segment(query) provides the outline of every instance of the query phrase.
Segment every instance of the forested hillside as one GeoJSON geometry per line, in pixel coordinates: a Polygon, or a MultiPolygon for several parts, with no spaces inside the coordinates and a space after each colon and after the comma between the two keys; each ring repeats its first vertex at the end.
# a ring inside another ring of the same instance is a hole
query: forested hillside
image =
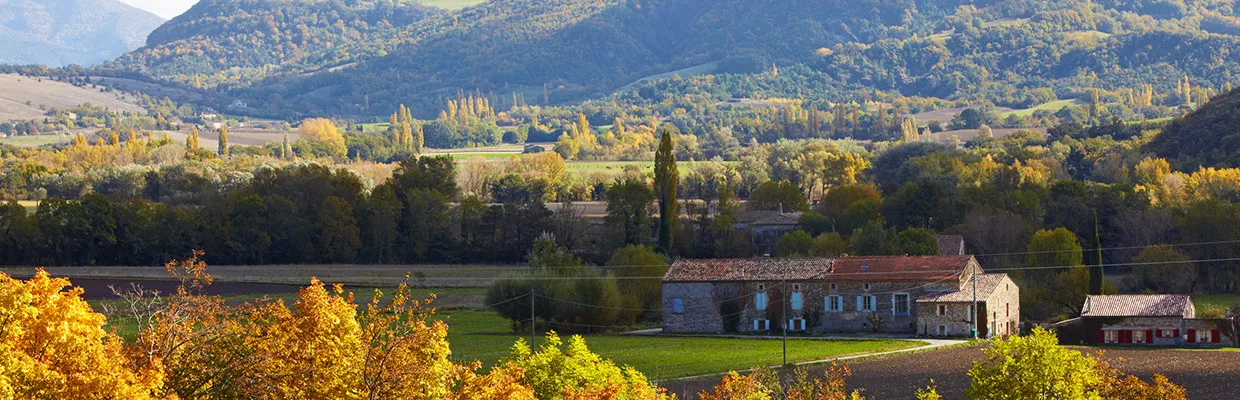
{"type": "Polygon", "coordinates": [[[383,55],[403,41],[425,35],[421,31],[434,25],[422,20],[446,12],[409,0],[371,0],[346,2],[319,0],[206,0],[198,3],[189,11],[158,28],[149,36],[145,47],[105,64],[104,69],[139,73],[154,79],[168,81],[195,88],[228,88],[249,86],[270,76],[311,73],[383,55]]]}
{"type": "Polygon", "coordinates": [[[1166,157],[1179,169],[1193,169],[1199,166],[1232,168],[1240,166],[1240,91],[1233,91],[1228,94],[1213,99],[1198,110],[1171,124],[1146,147],[1149,150],[1166,157]]]}
{"type": "Polygon", "coordinates": [[[693,67],[695,73],[724,74],[703,89],[738,97],[798,95],[849,101],[875,94],[980,100],[1021,108],[1075,95],[1092,86],[1112,90],[1148,85],[1167,92],[1186,76],[1204,92],[1240,77],[1240,55],[1229,51],[1240,44],[1234,1],[1212,0],[1127,1],[955,0],[846,1],[562,0],[495,0],[458,11],[430,11],[402,1],[327,2],[323,1],[287,3],[275,0],[207,0],[153,34],[149,46],[108,64],[114,72],[139,72],[153,79],[189,86],[230,89],[229,94],[252,103],[251,113],[272,116],[321,113],[355,116],[389,115],[401,103],[413,103],[416,116],[434,116],[443,102],[461,90],[492,94],[496,100],[520,95],[527,104],[558,103],[603,95],[653,74],[693,67]],[[776,78],[750,82],[749,78],[773,74],[776,78]],[[346,67],[312,75],[304,73],[346,67]]]}
{"type": "Polygon", "coordinates": [[[73,64],[89,66],[105,61],[141,46],[147,34],[164,21],[157,16],[114,0],[0,0],[0,64],[38,64],[52,66],[63,66],[73,64]]]}

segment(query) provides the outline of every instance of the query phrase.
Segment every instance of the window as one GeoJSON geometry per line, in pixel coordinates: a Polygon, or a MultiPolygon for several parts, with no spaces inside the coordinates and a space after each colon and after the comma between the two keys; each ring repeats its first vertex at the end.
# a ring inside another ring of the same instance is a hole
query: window
{"type": "Polygon", "coordinates": [[[673,301],[673,312],[679,314],[684,312],[684,307],[683,300],[680,298],[674,298],[673,301]]]}
{"type": "Polygon", "coordinates": [[[802,290],[800,284],[793,284],[792,289],[795,292],[802,290]]]}
{"type": "Polygon", "coordinates": [[[827,306],[827,312],[843,312],[843,305],[842,296],[834,295],[825,297],[824,302],[827,306]]]}
{"type": "Polygon", "coordinates": [[[1212,342],[1211,330],[1203,329],[1197,329],[1196,332],[1197,339],[1197,343],[1208,343],[1212,342]]]}
{"type": "Polygon", "coordinates": [[[897,293],[892,295],[893,307],[893,315],[909,315],[909,295],[906,293],[897,293]]]}
{"type": "Polygon", "coordinates": [[[1137,330],[1133,332],[1133,343],[1146,343],[1146,330],[1137,330]]]}
{"type": "Polygon", "coordinates": [[[945,325],[938,325],[937,328],[937,335],[940,336],[947,336],[947,326],[945,325]]]}
{"type": "Polygon", "coordinates": [[[1005,317],[1010,317],[1010,303],[1005,303],[1005,317]]]}
{"type": "Polygon", "coordinates": [[[864,264],[859,268],[862,270],[866,270],[870,267],[869,266],[868,264],[864,264]]]}
{"type": "Polygon", "coordinates": [[[792,310],[801,310],[803,305],[802,298],[802,294],[798,292],[792,293],[790,301],[792,310]]]}
{"type": "Polygon", "coordinates": [[[939,304],[938,306],[937,304],[937,315],[939,316],[943,316],[947,315],[947,306],[943,304],[939,304]]]}
{"type": "Polygon", "coordinates": [[[1118,343],[1119,339],[1119,332],[1112,330],[1105,331],[1104,340],[1105,343],[1118,343]]]}
{"type": "Polygon", "coordinates": [[[838,290],[838,287],[836,283],[830,283],[829,285],[829,289],[832,291],[838,290]]]}
{"type": "Polygon", "coordinates": [[[1174,338],[1178,335],[1175,329],[1158,329],[1158,337],[1163,338],[1174,338]]]}
{"type": "Polygon", "coordinates": [[[868,291],[871,289],[871,284],[867,282],[863,284],[863,290],[868,291]]]}
{"type": "Polygon", "coordinates": [[[788,320],[787,327],[788,331],[802,331],[806,330],[805,323],[805,319],[796,318],[798,319],[792,319],[788,320]]]}
{"type": "Polygon", "coordinates": [[[763,319],[758,319],[753,321],[753,331],[765,331],[770,329],[770,321],[763,319]]]}
{"type": "Polygon", "coordinates": [[[857,311],[876,311],[876,296],[857,296],[857,311]]]}
{"type": "Polygon", "coordinates": [[[765,310],[767,307],[767,294],[764,292],[760,292],[755,294],[755,306],[756,310],[765,310]]]}
{"type": "Polygon", "coordinates": [[[765,285],[763,284],[758,284],[757,286],[757,290],[760,291],[764,291],[765,289],[765,285]]]}

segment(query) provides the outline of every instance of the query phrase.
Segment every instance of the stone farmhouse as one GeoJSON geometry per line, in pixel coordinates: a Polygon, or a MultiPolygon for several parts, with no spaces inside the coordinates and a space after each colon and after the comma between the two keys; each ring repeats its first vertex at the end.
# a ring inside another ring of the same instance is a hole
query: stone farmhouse
{"type": "Polygon", "coordinates": [[[972,336],[975,317],[980,338],[1017,334],[1020,314],[1019,287],[1005,274],[986,274],[973,256],[946,256],[854,257],[844,256],[837,258],[768,258],[681,260],[674,263],[663,279],[663,309],[664,333],[774,333],[783,330],[807,334],[876,333],[964,337],[972,336]]]}
{"type": "Polygon", "coordinates": [[[1215,347],[1232,343],[1228,321],[1224,319],[1196,319],[1196,310],[1189,295],[1177,294],[1149,294],[1145,295],[1092,295],[1087,297],[1083,305],[1080,317],[1056,324],[1056,328],[1061,332],[1061,342],[1090,344],[1215,347]]]}

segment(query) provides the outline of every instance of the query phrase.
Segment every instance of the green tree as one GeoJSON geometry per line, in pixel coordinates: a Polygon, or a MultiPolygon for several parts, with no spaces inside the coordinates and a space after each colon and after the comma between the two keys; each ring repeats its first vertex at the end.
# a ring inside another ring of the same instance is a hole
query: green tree
{"type": "MultiPolygon", "coordinates": [[[[656,310],[661,308],[662,300],[662,284],[658,280],[642,278],[657,276],[663,276],[667,271],[670,265],[665,257],[647,246],[635,245],[630,245],[616,251],[606,264],[609,274],[618,278],[616,282],[620,292],[625,294],[625,299],[632,303],[627,308],[647,310],[656,310]]],[[[648,311],[641,313],[640,318],[647,320],[654,320],[661,316],[661,312],[648,311]]]]}
{"type": "Polygon", "coordinates": [[[1034,269],[1026,271],[1018,271],[1017,276],[1026,289],[1021,291],[1022,305],[1026,304],[1030,314],[1036,318],[1042,318],[1078,312],[1088,292],[1089,276],[1088,269],[1084,267],[1082,249],[1075,234],[1064,228],[1057,228],[1053,230],[1040,230],[1032,236],[1027,247],[1026,266],[1034,269]]]}
{"type": "Polygon", "coordinates": [[[833,232],[828,233],[824,233],[815,238],[813,245],[810,251],[810,256],[825,257],[836,257],[848,251],[848,245],[842,238],[840,234],[833,232]]]}
{"type": "Polygon", "coordinates": [[[746,207],[752,210],[782,210],[786,212],[808,211],[809,207],[807,199],[798,185],[789,181],[768,181],[759,185],[749,197],[746,207]]]}
{"type": "Polygon", "coordinates": [[[226,157],[229,155],[229,151],[228,132],[227,127],[221,127],[219,131],[218,146],[217,154],[222,157],[226,157]]]}
{"type": "Polygon", "coordinates": [[[512,355],[504,368],[517,368],[524,372],[521,382],[533,388],[536,398],[550,400],[600,398],[662,400],[671,398],[661,389],[649,382],[642,373],[630,367],[620,367],[590,351],[581,336],[572,336],[565,344],[555,332],[549,332],[537,352],[533,352],[523,339],[514,344],[512,355]]]}
{"type": "Polygon", "coordinates": [[[678,227],[679,213],[679,204],[677,200],[677,187],[679,183],[679,176],[674,151],[673,137],[676,133],[671,125],[665,125],[661,129],[661,141],[655,155],[655,173],[654,190],[658,199],[660,215],[658,230],[658,239],[660,248],[666,252],[672,248],[673,232],[678,227]]]}
{"type": "Polygon", "coordinates": [[[1097,362],[1074,349],[1060,347],[1056,335],[1039,327],[1028,336],[1014,336],[994,341],[985,349],[983,359],[976,362],[968,373],[972,383],[965,393],[969,399],[1009,399],[1013,400],[1034,399],[1101,399],[1096,387],[1103,381],[1095,371],[1097,362]]]}
{"type": "Polygon", "coordinates": [[[899,233],[898,238],[899,244],[904,253],[908,255],[938,255],[938,246],[937,241],[932,233],[926,229],[916,228],[909,228],[899,233]]]}
{"type": "Polygon", "coordinates": [[[631,179],[615,182],[606,192],[607,202],[607,214],[605,218],[605,223],[614,229],[618,229],[623,239],[619,242],[623,245],[643,244],[649,242],[651,217],[649,209],[654,199],[654,195],[651,189],[643,182],[631,179]]]}
{"type": "Polygon", "coordinates": [[[789,257],[806,256],[810,254],[814,244],[814,238],[806,232],[802,230],[796,230],[796,231],[783,235],[776,243],[774,248],[776,256],[783,257],[789,257]]]}
{"type": "Polygon", "coordinates": [[[361,246],[360,231],[354,215],[353,208],[346,200],[331,195],[325,199],[319,208],[317,222],[317,229],[318,237],[317,250],[321,252],[320,259],[334,263],[348,263],[354,261],[361,246]]]}
{"type": "Polygon", "coordinates": [[[892,229],[885,228],[880,221],[870,221],[853,232],[850,238],[850,247],[856,255],[872,256],[893,255],[898,255],[902,250],[896,232],[892,229]]]}
{"type": "Polygon", "coordinates": [[[1131,261],[1134,265],[1131,277],[1131,290],[1138,291],[1150,290],[1160,293],[1192,293],[1198,276],[1197,267],[1189,256],[1180,252],[1168,245],[1147,246],[1131,261]]]}

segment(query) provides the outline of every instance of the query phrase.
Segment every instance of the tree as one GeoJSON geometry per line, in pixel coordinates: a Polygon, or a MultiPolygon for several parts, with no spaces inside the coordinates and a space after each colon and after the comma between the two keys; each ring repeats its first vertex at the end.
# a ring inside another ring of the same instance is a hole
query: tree
{"type": "Polygon", "coordinates": [[[286,132],[283,137],[283,141],[281,146],[280,157],[281,159],[288,160],[293,158],[292,149],[289,139],[288,133],[286,132]]]}
{"type": "Polygon", "coordinates": [[[784,235],[774,245],[775,255],[781,257],[790,257],[805,256],[809,255],[814,244],[814,238],[801,229],[784,235]]]}
{"type": "Polygon", "coordinates": [[[978,138],[989,139],[994,138],[993,129],[988,125],[981,125],[978,129],[978,138]]]}
{"type": "Polygon", "coordinates": [[[679,177],[676,160],[673,153],[674,147],[673,141],[674,129],[669,125],[665,125],[661,130],[661,141],[655,156],[655,175],[654,190],[658,199],[660,215],[658,231],[658,242],[661,249],[666,252],[672,248],[672,232],[677,228],[679,217],[679,205],[677,197],[677,187],[679,183],[679,177]]]}
{"type": "Polygon", "coordinates": [[[871,221],[862,226],[852,233],[850,237],[850,247],[855,255],[872,256],[897,255],[902,252],[895,229],[886,229],[880,221],[871,221]]]}
{"type": "Polygon", "coordinates": [[[513,346],[512,355],[500,369],[525,371],[520,382],[532,388],[536,398],[545,400],[598,399],[608,398],[623,399],[664,400],[670,399],[665,390],[650,383],[642,373],[630,367],[620,367],[590,351],[582,336],[572,336],[565,344],[555,332],[549,332],[537,352],[533,352],[523,338],[513,346]]]}
{"type": "Polygon", "coordinates": [[[1131,277],[1132,281],[1132,289],[1137,291],[1150,290],[1160,293],[1189,293],[1193,291],[1198,275],[1197,268],[1190,257],[1167,245],[1155,245],[1146,247],[1131,261],[1134,265],[1131,277]]]}
{"type": "Polygon", "coordinates": [[[155,398],[155,392],[164,382],[159,370],[132,369],[120,338],[104,329],[106,317],[96,312],[81,298],[84,289],[72,287],[68,280],[51,277],[41,269],[27,281],[16,280],[0,272],[0,314],[5,322],[0,327],[0,384],[0,398],[142,399],[155,398]]]}
{"type": "Polygon", "coordinates": [[[922,255],[938,255],[938,245],[933,233],[925,229],[917,228],[910,228],[902,231],[898,235],[898,239],[900,247],[906,255],[911,255],[915,256],[922,255]]]}
{"type": "Polygon", "coordinates": [[[1021,271],[1016,275],[1028,290],[1021,290],[1022,304],[1027,304],[1030,314],[1040,318],[1053,316],[1057,313],[1077,313],[1088,292],[1088,270],[1084,267],[1082,250],[1075,234],[1064,228],[1057,228],[1053,230],[1041,230],[1033,234],[1027,247],[1026,266],[1035,269],[1028,271],[1021,271]]]}
{"type": "Polygon", "coordinates": [[[321,253],[320,259],[334,263],[350,263],[357,257],[357,252],[361,247],[360,231],[354,215],[353,208],[346,200],[331,195],[325,199],[319,209],[317,221],[317,248],[321,253]]]}
{"type": "Polygon", "coordinates": [[[823,257],[836,257],[847,252],[848,248],[847,244],[838,233],[832,232],[828,233],[824,233],[815,238],[814,243],[810,251],[810,256],[823,257]]]}
{"type": "Polygon", "coordinates": [[[800,187],[794,183],[786,181],[768,181],[759,185],[749,197],[746,207],[752,210],[781,210],[785,212],[808,211],[808,200],[802,192],[800,187]]]}
{"type": "MultiPolygon", "coordinates": [[[[647,246],[635,245],[630,245],[616,251],[607,262],[607,269],[611,275],[617,277],[617,286],[633,303],[631,308],[646,310],[655,310],[661,308],[662,300],[662,284],[656,280],[642,278],[665,275],[669,267],[667,259],[647,246]]],[[[647,320],[660,318],[661,313],[652,311],[645,311],[638,317],[647,320]]]]}
{"type": "Polygon", "coordinates": [[[339,130],[331,120],[323,118],[314,118],[303,121],[299,128],[299,132],[300,140],[323,146],[334,157],[342,158],[346,156],[347,148],[343,134],[339,130]]]}
{"type": "Polygon", "coordinates": [[[1054,334],[1038,326],[1028,337],[1015,336],[994,341],[989,348],[984,349],[984,359],[976,361],[968,373],[972,383],[965,393],[969,399],[1028,399],[1043,398],[1078,399],[1099,398],[1096,387],[1102,382],[1095,370],[1098,362],[1076,350],[1060,347],[1054,334]]]}
{"type": "Polygon", "coordinates": [[[228,157],[229,153],[229,149],[228,134],[227,127],[221,127],[218,133],[218,147],[217,154],[222,157],[228,157]]]}
{"type": "Polygon", "coordinates": [[[618,181],[606,190],[607,204],[607,214],[604,221],[614,229],[618,229],[621,235],[621,245],[631,245],[648,243],[650,234],[649,228],[650,220],[649,208],[654,199],[654,194],[646,184],[636,180],[629,179],[622,181],[618,181]]]}
{"type": "Polygon", "coordinates": [[[200,149],[201,145],[199,139],[199,131],[197,127],[193,127],[191,133],[186,140],[186,148],[187,152],[194,152],[200,149]]]}

